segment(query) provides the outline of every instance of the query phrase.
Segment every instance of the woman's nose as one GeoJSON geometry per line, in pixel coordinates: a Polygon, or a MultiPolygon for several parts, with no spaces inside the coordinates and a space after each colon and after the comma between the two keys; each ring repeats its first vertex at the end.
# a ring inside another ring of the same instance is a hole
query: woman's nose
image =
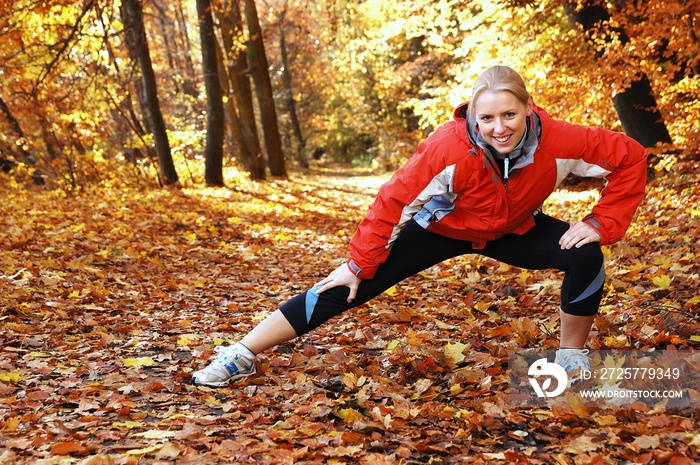
{"type": "Polygon", "coordinates": [[[494,121],[494,131],[497,133],[499,133],[503,131],[505,126],[500,118],[496,118],[494,121]]]}

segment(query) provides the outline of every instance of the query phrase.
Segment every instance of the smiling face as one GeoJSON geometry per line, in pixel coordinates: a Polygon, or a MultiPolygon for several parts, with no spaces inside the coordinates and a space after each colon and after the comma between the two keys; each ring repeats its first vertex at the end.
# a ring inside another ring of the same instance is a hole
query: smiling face
{"type": "Polygon", "coordinates": [[[512,152],[519,143],[525,133],[528,116],[532,113],[532,102],[523,103],[512,93],[508,91],[483,91],[478,97],[476,101],[471,103],[474,107],[474,114],[481,134],[486,142],[500,153],[505,154],[512,152]]]}

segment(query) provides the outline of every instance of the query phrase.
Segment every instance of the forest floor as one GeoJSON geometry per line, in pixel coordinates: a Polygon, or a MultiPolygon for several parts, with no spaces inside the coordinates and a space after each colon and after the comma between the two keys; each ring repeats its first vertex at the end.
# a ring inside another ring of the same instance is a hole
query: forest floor
{"type": "MultiPolygon", "coordinates": [[[[189,463],[322,464],[524,463],[555,464],[687,464],[700,462],[700,384],[698,380],[700,252],[700,178],[696,171],[664,175],[649,183],[648,193],[625,240],[606,248],[607,292],[588,345],[594,350],[681,351],[685,401],[625,402],[622,406],[562,401],[513,407],[511,396],[519,389],[509,378],[509,354],[519,350],[557,347],[559,273],[526,271],[476,256],[458,257],[397,285],[373,301],[347,313],[310,334],[259,355],[262,374],[224,389],[191,386],[190,375],[207,364],[217,346],[235,341],[288,298],[309,287],[345,259],[347,243],[384,177],[318,170],[264,183],[237,180],[235,188],[160,190],[103,189],[70,194],[20,186],[3,174],[0,180],[0,463],[73,464],[184,464],[189,463]]],[[[582,184],[554,193],[545,211],[568,221],[581,217],[594,203],[599,185],[582,184]]]]}

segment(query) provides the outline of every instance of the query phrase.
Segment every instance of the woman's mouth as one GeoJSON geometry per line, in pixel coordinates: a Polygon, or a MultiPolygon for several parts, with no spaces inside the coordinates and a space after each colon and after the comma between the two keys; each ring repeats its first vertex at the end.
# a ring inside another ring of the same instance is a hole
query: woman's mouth
{"type": "Polygon", "coordinates": [[[493,139],[497,141],[498,143],[503,144],[508,142],[512,135],[511,133],[511,135],[501,136],[493,136],[493,139]]]}

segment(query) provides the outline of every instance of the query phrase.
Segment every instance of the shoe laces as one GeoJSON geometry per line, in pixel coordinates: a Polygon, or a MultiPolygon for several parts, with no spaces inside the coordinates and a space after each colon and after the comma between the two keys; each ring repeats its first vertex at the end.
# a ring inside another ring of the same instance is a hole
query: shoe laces
{"type": "Polygon", "coordinates": [[[238,372],[242,368],[248,369],[249,365],[251,365],[250,361],[246,360],[238,351],[235,346],[217,346],[214,348],[217,353],[217,355],[212,362],[212,365],[222,367],[231,372],[238,372]]]}
{"type": "Polygon", "coordinates": [[[589,349],[559,349],[555,358],[555,363],[559,364],[566,371],[570,371],[578,369],[587,369],[590,367],[589,354],[589,349]]]}

